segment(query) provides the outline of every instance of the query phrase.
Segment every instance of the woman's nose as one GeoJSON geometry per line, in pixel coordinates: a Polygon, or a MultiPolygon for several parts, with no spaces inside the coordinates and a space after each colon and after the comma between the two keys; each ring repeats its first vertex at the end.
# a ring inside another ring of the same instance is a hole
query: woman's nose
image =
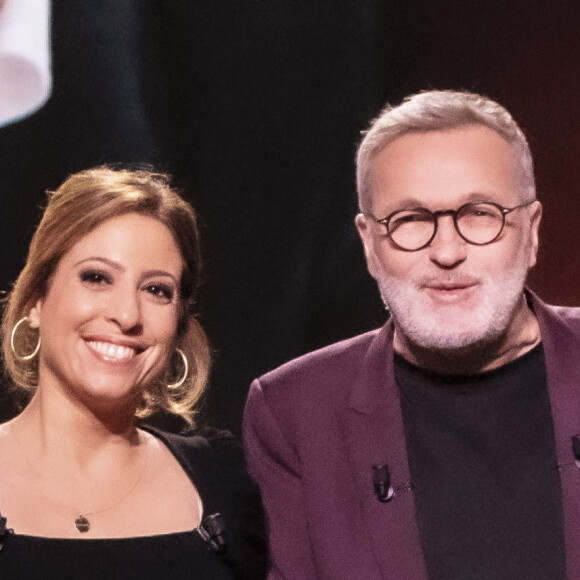
{"type": "Polygon", "coordinates": [[[137,292],[130,292],[124,290],[115,293],[111,296],[111,300],[108,306],[109,310],[109,318],[113,321],[125,332],[129,332],[133,330],[141,328],[142,321],[141,318],[141,307],[140,298],[137,292]]]}

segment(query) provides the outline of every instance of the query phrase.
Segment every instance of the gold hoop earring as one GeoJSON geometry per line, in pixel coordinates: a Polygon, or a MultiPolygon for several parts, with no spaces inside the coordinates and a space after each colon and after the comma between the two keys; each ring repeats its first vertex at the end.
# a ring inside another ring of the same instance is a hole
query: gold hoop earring
{"type": "Polygon", "coordinates": [[[10,343],[11,349],[16,359],[22,361],[28,361],[34,358],[38,353],[40,348],[41,340],[39,335],[37,344],[34,350],[31,354],[27,355],[21,355],[17,353],[14,342],[16,332],[20,325],[30,319],[26,315],[17,322],[12,330],[11,335],[10,343]]]}
{"type": "Polygon", "coordinates": [[[189,365],[188,360],[186,356],[182,350],[178,348],[176,348],[177,353],[181,356],[183,362],[184,368],[184,373],[180,380],[175,383],[167,385],[167,388],[174,390],[179,389],[185,382],[187,378],[189,370],[189,365]]]}

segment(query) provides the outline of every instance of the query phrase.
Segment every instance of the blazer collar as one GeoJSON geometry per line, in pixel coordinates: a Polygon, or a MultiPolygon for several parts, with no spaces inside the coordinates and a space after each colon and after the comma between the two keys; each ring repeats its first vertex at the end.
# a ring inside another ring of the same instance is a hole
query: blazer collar
{"type": "Polygon", "coordinates": [[[389,392],[397,386],[394,379],[393,360],[394,355],[393,346],[394,327],[392,320],[388,320],[375,336],[360,363],[358,379],[351,389],[349,400],[349,407],[362,414],[369,414],[375,412],[378,403],[385,397],[385,386],[389,392]]]}
{"type": "Polygon", "coordinates": [[[397,580],[404,578],[419,580],[427,578],[415,515],[414,499],[411,488],[403,423],[398,391],[395,381],[393,355],[393,325],[389,320],[373,338],[364,356],[361,360],[357,379],[353,383],[347,405],[340,414],[339,421],[357,496],[367,532],[367,536],[383,578],[397,580]],[[394,495],[388,503],[381,503],[374,493],[372,474],[373,465],[388,464],[394,495]]]}

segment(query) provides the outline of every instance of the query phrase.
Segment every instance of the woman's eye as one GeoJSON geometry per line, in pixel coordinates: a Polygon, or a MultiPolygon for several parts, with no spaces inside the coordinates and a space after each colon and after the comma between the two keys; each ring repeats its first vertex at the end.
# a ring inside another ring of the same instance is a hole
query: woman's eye
{"type": "Polygon", "coordinates": [[[159,284],[151,284],[146,287],[147,292],[148,292],[156,298],[163,302],[168,303],[172,301],[174,293],[173,289],[167,286],[159,284]]]}
{"type": "Polygon", "coordinates": [[[105,285],[110,283],[111,281],[108,275],[102,272],[90,270],[88,271],[83,271],[80,275],[81,281],[90,285],[101,286],[105,285]]]}

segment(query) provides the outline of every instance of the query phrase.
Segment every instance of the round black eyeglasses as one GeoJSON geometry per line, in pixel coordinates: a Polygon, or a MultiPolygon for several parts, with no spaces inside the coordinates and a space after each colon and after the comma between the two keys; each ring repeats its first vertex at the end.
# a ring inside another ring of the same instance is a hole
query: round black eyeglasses
{"type": "Polygon", "coordinates": [[[469,203],[463,205],[456,210],[442,210],[433,212],[425,208],[418,208],[398,210],[381,219],[376,218],[371,214],[367,215],[387,229],[387,235],[398,248],[405,251],[418,251],[430,245],[436,235],[438,226],[438,217],[446,215],[452,216],[455,228],[462,239],[471,244],[481,246],[489,244],[496,240],[500,235],[505,225],[505,216],[514,211],[532,204],[535,200],[509,208],[505,208],[498,204],[491,202],[469,203]]]}

